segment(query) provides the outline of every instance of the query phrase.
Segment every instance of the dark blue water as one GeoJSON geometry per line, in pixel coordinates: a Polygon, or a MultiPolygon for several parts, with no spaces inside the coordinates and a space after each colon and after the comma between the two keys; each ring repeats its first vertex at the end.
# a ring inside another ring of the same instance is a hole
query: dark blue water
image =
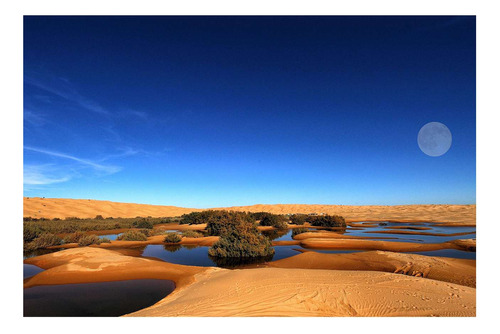
{"type": "Polygon", "coordinates": [[[167,280],[146,279],[142,280],[134,280],[78,284],[54,285],[40,286],[24,289],[24,317],[54,317],[77,316],[118,316],[130,313],[152,305],[165,297],[175,289],[174,282],[167,280]]]}
{"type": "Polygon", "coordinates": [[[167,262],[178,264],[196,266],[216,266],[216,263],[209,258],[208,253],[209,247],[201,246],[194,247],[177,245],[147,245],[142,254],[143,257],[152,257],[160,259],[167,262]]]}
{"type": "Polygon", "coordinates": [[[43,271],[45,270],[37,266],[29,264],[23,264],[23,279],[25,279],[33,276],[43,271]]]}

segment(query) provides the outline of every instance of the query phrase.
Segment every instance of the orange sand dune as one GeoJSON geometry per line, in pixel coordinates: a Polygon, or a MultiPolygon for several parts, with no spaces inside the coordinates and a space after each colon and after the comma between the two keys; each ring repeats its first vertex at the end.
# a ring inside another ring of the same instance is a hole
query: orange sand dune
{"type": "MultiPolygon", "coordinates": [[[[260,205],[229,207],[220,209],[257,212],[264,211],[280,214],[299,213],[316,213],[335,214],[344,216],[347,221],[386,221],[417,222],[421,221],[432,222],[440,222],[467,225],[476,225],[476,205],[416,205],[382,206],[313,205],[293,204],[260,205]]],[[[157,217],[176,216],[195,211],[200,211],[201,209],[184,208],[172,206],[166,206],[126,203],[121,203],[106,201],[74,199],[30,198],[24,197],[24,216],[52,218],[63,218],[73,216],[84,218],[92,218],[99,214],[105,217],[123,217],[150,216],[157,217]]]]}
{"type": "Polygon", "coordinates": [[[401,274],[438,280],[462,285],[472,287],[476,287],[476,261],[472,260],[441,257],[433,257],[414,254],[409,254],[381,251],[373,251],[345,254],[331,254],[319,253],[312,251],[308,251],[301,254],[291,257],[275,261],[269,263],[267,266],[281,268],[324,269],[337,270],[356,270],[379,271],[401,274]]]}
{"type": "Polygon", "coordinates": [[[149,259],[127,256],[114,251],[90,247],[70,249],[25,260],[47,270],[24,281],[25,289],[37,285],[79,283],[148,278],[174,280],[177,290],[151,307],[130,314],[130,316],[476,316],[475,288],[447,282],[398,274],[372,271],[269,268],[230,270],[210,267],[206,268],[177,265],[149,259]]]}

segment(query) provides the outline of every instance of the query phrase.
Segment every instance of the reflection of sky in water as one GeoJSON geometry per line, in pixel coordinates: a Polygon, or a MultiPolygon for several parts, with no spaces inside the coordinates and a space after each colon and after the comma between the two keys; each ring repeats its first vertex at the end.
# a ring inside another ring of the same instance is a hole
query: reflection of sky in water
{"type": "Polygon", "coordinates": [[[23,279],[33,276],[43,271],[45,270],[37,266],[29,264],[23,264],[23,279]]]}
{"type": "Polygon", "coordinates": [[[98,235],[99,238],[106,238],[110,240],[116,240],[118,236],[122,234],[123,233],[120,233],[116,234],[112,234],[98,235]]]}

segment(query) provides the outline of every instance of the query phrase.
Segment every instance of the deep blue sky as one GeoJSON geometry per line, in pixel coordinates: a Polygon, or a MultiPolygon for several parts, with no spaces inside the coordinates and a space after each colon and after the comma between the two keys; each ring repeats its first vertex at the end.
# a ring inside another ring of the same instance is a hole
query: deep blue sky
{"type": "Polygon", "coordinates": [[[24,195],[67,198],[83,198],[192,207],[213,207],[262,203],[363,204],[475,203],[476,144],[475,97],[475,17],[24,17],[24,195]],[[442,157],[430,157],[421,152],[417,143],[418,130],[430,121],[442,122],[453,134],[452,148],[442,157]]]}

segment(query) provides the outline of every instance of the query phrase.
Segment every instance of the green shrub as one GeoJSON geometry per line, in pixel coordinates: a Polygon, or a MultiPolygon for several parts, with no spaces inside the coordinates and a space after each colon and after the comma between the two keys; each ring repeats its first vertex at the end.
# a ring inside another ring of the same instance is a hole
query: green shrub
{"type": "Polygon", "coordinates": [[[106,237],[102,237],[101,239],[100,237],[100,242],[98,243],[111,243],[111,240],[106,237]]]}
{"type": "Polygon", "coordinates": [[[139,232],[147,236],[147,237],[151,236],[151,231],[153,230],[147,229],[140,229],[139,232]]]}
{"type": "Polygon", "coordinates": [[[149,234],[150,236],[161,235],[165,234],[165,229],[160,228],[156,227],[152,229],[149,234]]]}
{"type": "Polygon", "coordinates": [[[45,248],[52,246],[60,245],[62,241],[63,240],[59,237],[50,233],[43,233],[31,242],[27,244],[25,244],[25,250],[34,250],[38,249],[45,248]]]}
{"type": "Polygon", "coordinates": [[[310,232],[310,230],[306,228],[294,228],[292,231],[292,238],[293,238],[297,235],[308,232],[310,232]]]}
{"type": "Polygon", "coordinates": [[[147,220],[145,219],[141,219],[143,220],[135,221],[133,224],[134,227],[144,229],[151,229],[153,228],[153,224],[147,220]]]}
{"type": "Polygon", "coordinates": [[[222,234],[218,242],[215,243],[209,250],[209,255],[213,257],[234,257],[263,257],[273,255],[274,251],[270,240],[266,237],[260,234],[254,223],[249,218],[246,214],[241,215],[239,214],[233,213],[226,218],[225,224],[227,227],[222,234]]]}
{"type": "Polygon", "coordinates": [[[309,222],[314,226],[333,227],[346,227],[345,219],[341,216],[335,215],[331,216],[329,215],[326,215],[322,216],[313,216],[309,218],[309,222]]]}
{"type": "Polygon", "coordinates": [[[220,210],[220,211],[212,211],[212,217],[206,228],[208,235],[213,236],[220,236],[227,233],[231,231],[238,225],[243,221],[247,222],[250,226],[255,226],[254,220],[247,214],[243,212],[227,211],[220,210]]]}
{"type": "Polygon", "coordinates": [[[40,236],[43,232],[43,231],[40,227],[26,224],[24,224],[23,229],[23,238],[24,242],[30,242],[32,241],[36,238],[40,236]]]}
{"type": "Polygon", "coordinates": [[[81,246],[88,246],[94,244],[99,244],[100,242],[100,240],[98,236],[91,234],[89,235],[85,235],[80,238],[78,242],[78,245],[81,246]]]}
{"type": "Polygon", "coordinates": [[[118,236],[117,240],[132,241],[145,241],[147,240],[147,236],[140,232],[135,230],[130,230],[118,236]]]}
{"type": "Polygon", "coordinates": [[[286,222],[282,216],[274,215],[269,213],[267,214],[262,216],[260,223],[261,226],[271,226],[280,229],[286,229],[288,226],[286,222]]]}
{"type": "Polygon", "coordinates": [[[298,225],[302,225],[306,222],[307,222],[308,215],[304,214],[294,214],[290,216],[290,223],[293,224],[298,225]]]}
{"type": "Polygon", "coordinates": [[[179,243],[181,240],[181,238],[177,233],[173,232],[168,232],[170,233],[166,233],[164,241],[166,243],[179,243]]]}
{"type": "Polygon", "coordinates": [[[183,237],[195,238],[199,238],[205,236],[201,233],[196,231],[186,230],[187,231],[183,231],[182,234],[183,237]]]}
{"type": "Polygon", "coordinates": [[[102,215],[96,215],[94,219],[97,220],[103,220],[104,219],[102,215]]]}
{"type": "Polygon", "coordinates": [[[78,243],[82,237],[86,236],[86,233],[79,231],[72,233],[65,236],[64,237],[63,239],[64,243],[78,243]]]}

